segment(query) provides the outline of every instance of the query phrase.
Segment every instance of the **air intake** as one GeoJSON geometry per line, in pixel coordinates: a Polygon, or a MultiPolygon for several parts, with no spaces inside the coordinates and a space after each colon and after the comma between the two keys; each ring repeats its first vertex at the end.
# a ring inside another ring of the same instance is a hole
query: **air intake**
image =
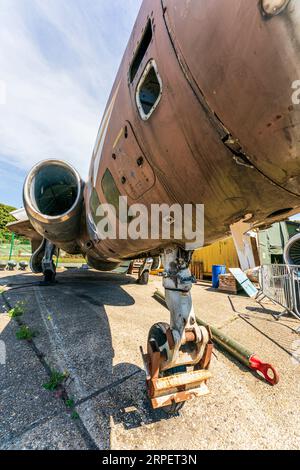
{"type": "Polygon", "coordinates": [[[68,242],[75,239],[78,235],[80,227],[80,218],[82,210],[83,200],[83,184],[79,175],[75,169],[65,162],[57,160],[46,160],[36,165],[30,172],[26,179],[23,192],[24,206],[30,220],[34,227],[41,236],[55,242],[68,242]]]}
{"type": "Polygon", "coordinates": [[[286,264],[289,265],[299,265],[300,267],[300,234],[297,234],[289,240],[289,241],[286,245],[284,251],[284,259],[286,264]]]}

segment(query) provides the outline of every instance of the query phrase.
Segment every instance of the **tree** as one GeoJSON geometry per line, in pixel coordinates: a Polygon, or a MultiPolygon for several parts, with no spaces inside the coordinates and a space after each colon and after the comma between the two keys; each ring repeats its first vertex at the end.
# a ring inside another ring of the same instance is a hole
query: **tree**
{"type": "Polygon", "coordinates": [[[6,227],[7,224],[14,221],[15,219],[10,214],[10,212],[14,211],[16,209],[13,207],[9,206],[0,203],[0,240],[6,239],[7,240],[11,238],[11,233],[6,227]]]}

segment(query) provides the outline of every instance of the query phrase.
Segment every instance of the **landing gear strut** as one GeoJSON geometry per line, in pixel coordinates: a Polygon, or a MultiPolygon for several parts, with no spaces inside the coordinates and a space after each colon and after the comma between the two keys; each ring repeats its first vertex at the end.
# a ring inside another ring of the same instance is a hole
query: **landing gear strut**
{"type": "Polygon", "coordinates": [[[52,243],[50,241],[46,240],[45,244],[45,248],[44,255],[42,261],[42,271],[44,275],[44,282],[47,283],[53,283],[55,282],[56,272],[56,267],[53,258],[56,252],[56,246],[52,243]]]}
{"type": "Polygon", "coordinates": [[[163,281],[167,306],[170,311],[170,325],[166,323],[158,323],[152,326],[149,333],[147,347],[147,354],[142,353],[147,376],[147,389],[153,408],[163,408],[168,413],[177,413],[185,401],[208,393],[206,382],[212,375],[208,370],[210,363],[213,347],[209,330],[197,324],[191,297],[191,289],[194,281],[189,268],[192,252],[185,251],[177,247],[171,247],[164,250],[162,262],[164,266],[163,281]]]}
{"type": "Polygon", "coordinates": [[[30,268],[33,273],[43,273],[44,277],[44,283],[54,283],[56,274],[56,266],[53,260],[53,256],[58,255],[59,251],[53,243],[44,238],[39,245],[36,245],[30,260],[30,268]]]}
{"type": "Polygon", "coordinates": [[[152,269],[153,259],[151,258],[147,258],[146,260],[145,258],[143,265],[140,267],[138,276],[137,283],[141,285],[147,285],[149,281],[149,277],[151,269],[152,269]]]}

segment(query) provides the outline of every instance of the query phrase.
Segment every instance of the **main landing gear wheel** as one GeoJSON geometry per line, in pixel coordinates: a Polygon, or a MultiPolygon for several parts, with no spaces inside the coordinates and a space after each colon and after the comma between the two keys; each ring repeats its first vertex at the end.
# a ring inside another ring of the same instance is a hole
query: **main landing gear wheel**
{"type": "Polygon", "coordinates": [[[143,285],[147,285],[149,282],[149,271],[144,271],[139,278],[137,282],[139,283],[137,284],[143,285]]]}
{"type": "Polygon", "coordinates": [[[140,267],[139,270],[137,283],[141,285],[146,285],[149,283],[149,279],[151,268],[152,270],[153,259],[151,258],[146,258],[143,263],[140,267]]]}
{"type": "Polygon", "coordinates": [[[51,284],[55,282],[56,274],[55,269],[54,271],[50,270],[48,270],[44,272],[44,282],[47,284],[51,284]]]}

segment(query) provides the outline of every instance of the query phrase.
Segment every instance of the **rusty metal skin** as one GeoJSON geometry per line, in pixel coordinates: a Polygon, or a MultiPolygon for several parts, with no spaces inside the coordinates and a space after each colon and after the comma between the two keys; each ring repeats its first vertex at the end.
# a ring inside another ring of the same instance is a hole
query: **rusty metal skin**
{"type": "MultiPolygon", "coordinates": [[[[100,240],[97,235],[91,209],[92,198],[96,195],[100,203],[107,203],[101,184],[104,174],[109,170],[121,195],[128,196],[128,204],[141,203],[150,209],[151,204],[205,204],[205,244],[209,244],[227,235],[232,224],[245,218],[252,226],[269,225],[300,210],[300,106],[292,103],[292,83],[300,79],[300,0],[285,2],[278,0],[255,1],[235,0],[144,0],[117,75],[101,124],[92,157],[88,181],[85,186],[83,216],[80,233],[74,243],[96,268],[106,263],[108,267],[116,265],[121,260],[139,257],[156,256],[170,240],[100,240]],[[160,93],[154,108],[148,116],[143,115],[136,99],[143,75],[152,64],[156,67],[160,83],[160,93]],[[138,47],[145,44],[142,55],[138,47]]],[[[174,240],[176,245],[184,246],[187,240],[174,240]]]]}
{"type": "Polygon", "coordinates": [[[300,77],[300,4],[296,1],[287,2],[266,0],[261,4],[268,16],[272,13],[279,15],[266,22],[256,2],[246,2],[242,0],[199,2],[195,0],[163,0],[166,22],[177,53],[182,58],[183,66],[194,82],[198,93],[202,94],[207,104],[240,145],[247,157],[255,167],[277,184],[296,194],[300,192],[299,158],[300,152],[300,108],[292,104],[292,83],[300,77]],[[185,27],[185,22],[189,22],[189,28],[185,27]]]}
{"type": "MultiPolygon", "coordinates": [[[[144,0],[115,82],[99,134],[105,137],[95,147],[86,194],[87,205],[91,192],[91,187],[95,185],[101,202],[106,202],[101,187],[101,180],[108,167],[121,194],[128,196],[128,203],[141,202],[149,208],[151,204],[200,203],[205,205],[205,244],[224,236],[229,230],[230,225],[249,214],[253,215],[250,221],[253,225],[271,223],[296,211],[299,206],[300,179],[299,164],[300,156],[299,109],[291,104],[291,84],[300,75],[298,34],[300,5],[293,1],[280,13],[267,22],[257,2],[211,0],[207,2],[192,0],[144,0]],[[156,109],[147,121],[141,119],[136,103],[136,89],[148,62],[154,59],[163,85],[162,96],[156,109]],[[149,20],[152,24],[153,37],[133,80],[129,78],[131,64],[149,20]],[[137,174],[136,160],[142,154],[147,166],[145,174],[153,175],[146,186],[143,177],[130,185],[122,183],[122,177],[132,170],[137,174]],[[126,126],[130,135],[129,140],[124,139],[123,132],[126,126]]],[[[166,242],[154,240],[108,240],[97,243],[96,255],[113,260],[133,257],[147,253],[156,253],[166,242]]]]}

